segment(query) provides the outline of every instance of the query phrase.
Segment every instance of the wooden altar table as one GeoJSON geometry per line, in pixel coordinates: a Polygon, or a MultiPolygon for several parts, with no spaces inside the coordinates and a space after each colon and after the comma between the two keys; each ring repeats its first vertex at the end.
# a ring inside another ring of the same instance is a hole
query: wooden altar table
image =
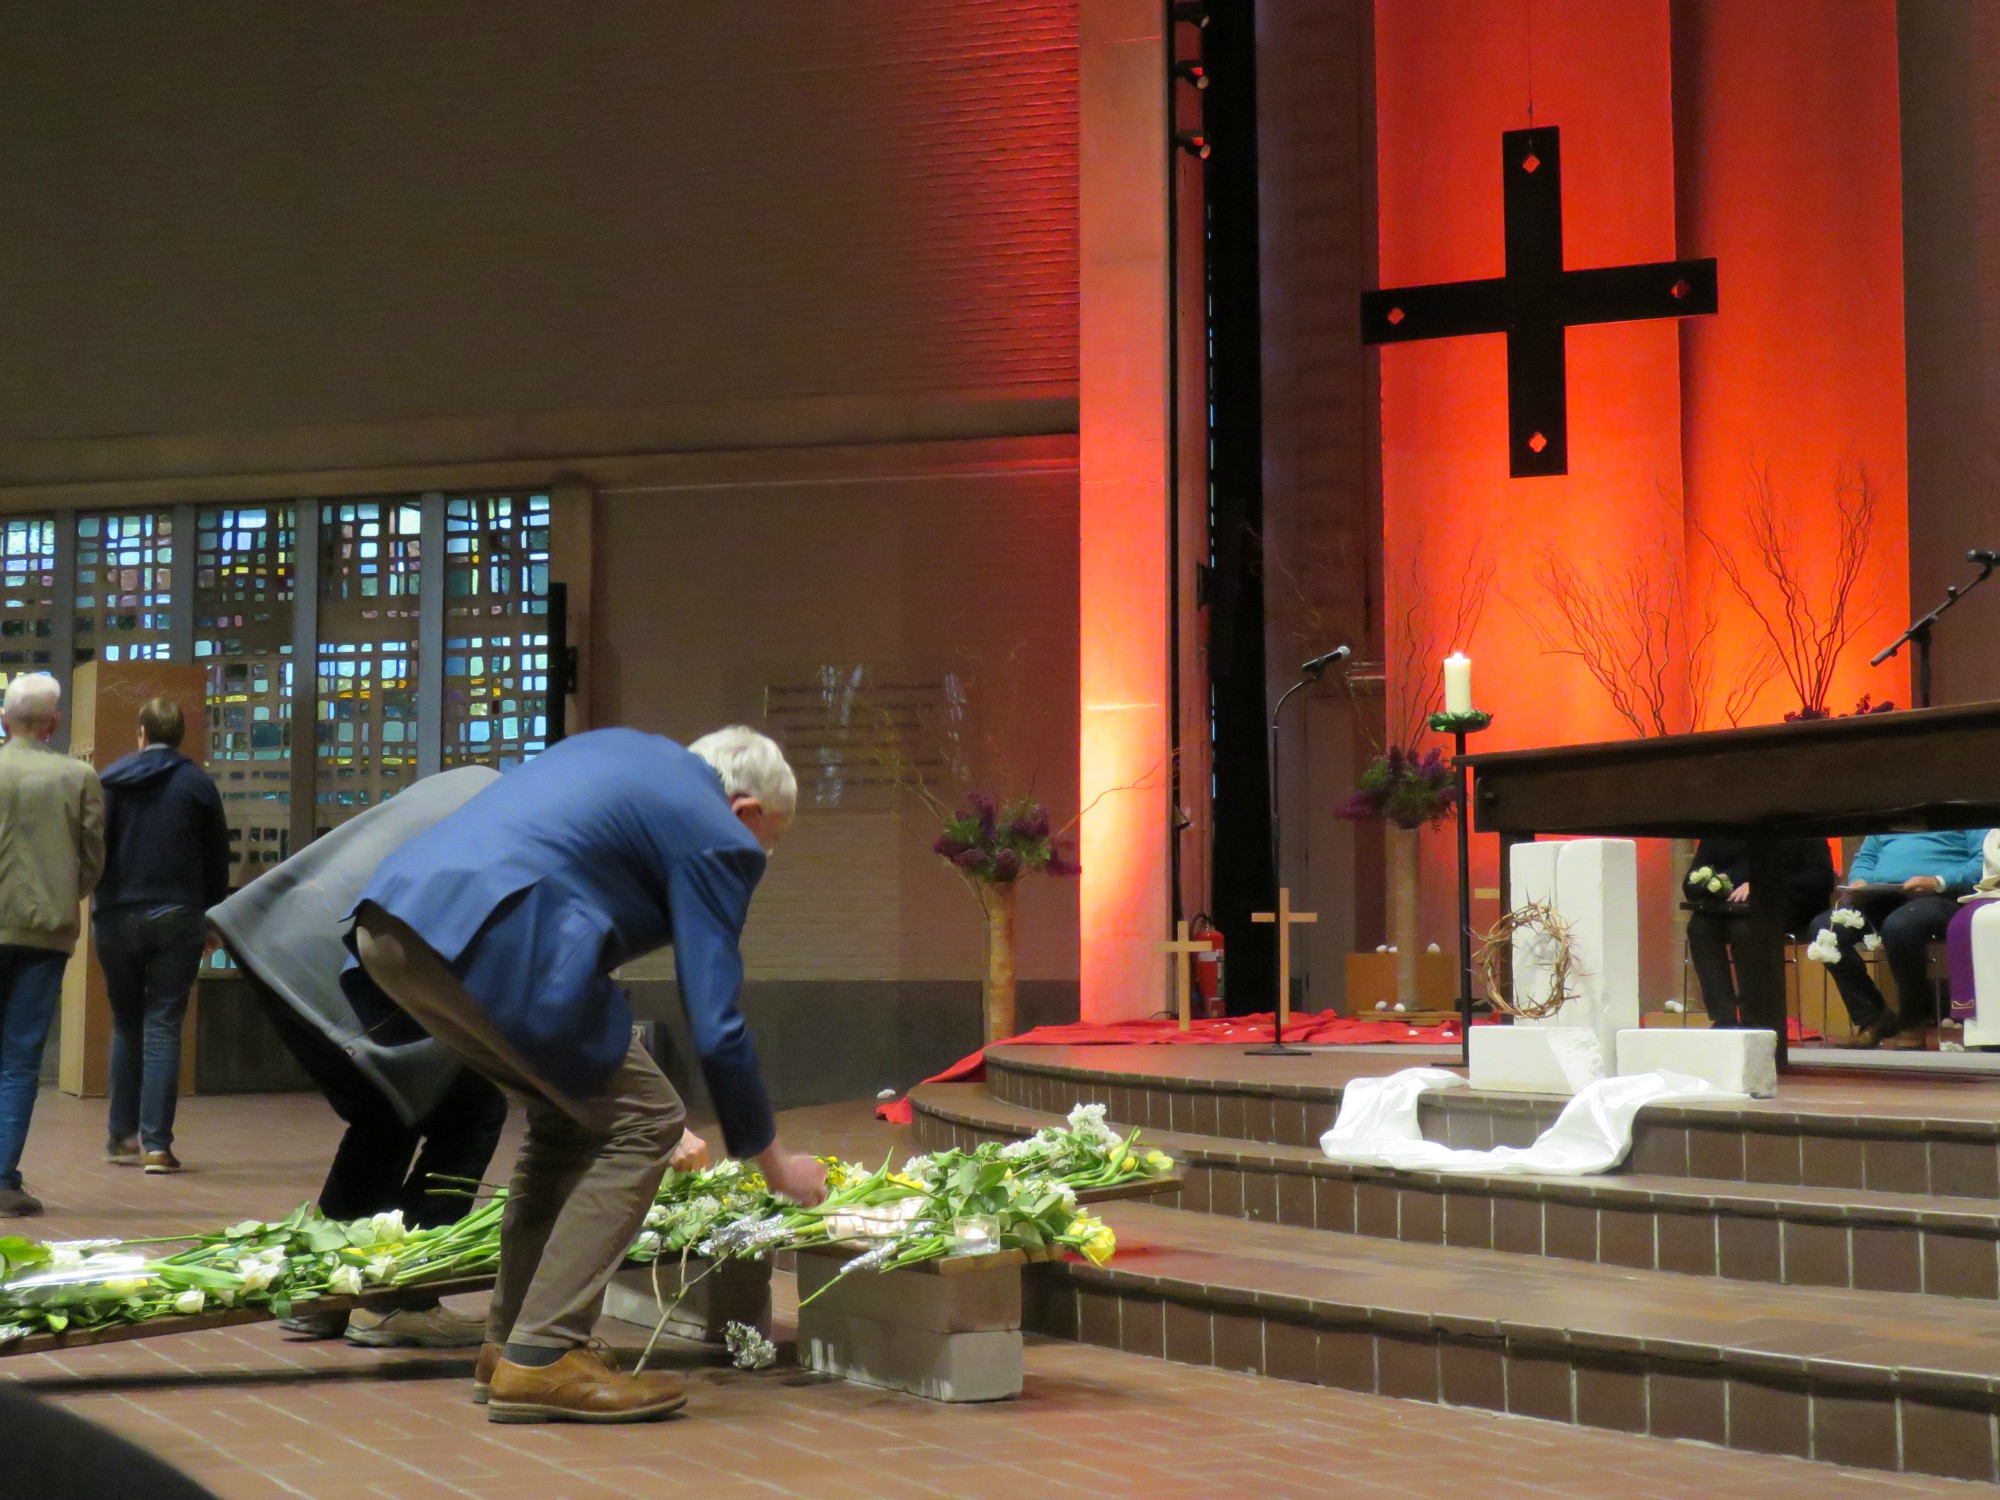
{"type": "Polygon", "coordinates": [[[1750,910],[1735,948],[1743,1014],[1777,1033],[1779,1066],[1787,1062],[1782,925],[1776,901],[1775,840],[2000,826],[2000,702],[1996,702],[1625,741],[1471,755],[1474,827],[1502,838],[1502,889],[1506,889],[1506,850],[1539,835],[1666,838],[1737,837],[1750,841],[1750,910]]]}

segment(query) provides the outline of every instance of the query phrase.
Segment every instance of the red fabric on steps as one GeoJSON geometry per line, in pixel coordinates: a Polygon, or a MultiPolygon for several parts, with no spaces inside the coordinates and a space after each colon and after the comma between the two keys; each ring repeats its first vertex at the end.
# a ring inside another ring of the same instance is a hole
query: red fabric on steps
{"type": "MultiPolygon", "coordinates": [[[[995,1045],[1251,1045],[1270,1040],[1273,1028],[1271,1013],[1194,1020],[1186,1033],[1169,1017],[1110,1023],[1072,1023],[1039,1027],[995,1045]]],[[[1456,1021],[1416,1027],[1395,1019],[1363,1019],[1326,1012],[1293,1016],[1282,1037],[1286,1043],[1322,1045],[1393,1044],[1456,1044],[1460,1038],[1456,1021]]],[[[984,1080],[984,1047],[924,1082],[974,1082],[984,1080]]],[[[907,1096],[879,1105],[876,1117],[890,1123],[911,1124],[914,1112],[907,1096]]],[[[1820,1033],[1805,1031],[1797,1019],[1789,1021],[1790,1041],[1819,1040],[1820,1033]]],[[[1496,1024],[1496,1017],[1477,1017],[1474,1025],[1496,1024]]]]}

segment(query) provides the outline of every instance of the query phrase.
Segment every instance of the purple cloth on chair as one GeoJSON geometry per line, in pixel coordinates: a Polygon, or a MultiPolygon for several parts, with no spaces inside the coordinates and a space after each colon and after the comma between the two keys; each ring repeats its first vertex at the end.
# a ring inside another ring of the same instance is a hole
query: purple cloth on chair
{"type": "Polygon", "coordinates": [[[1976,1019],[1977,1012],[1972,945],[1972,922],[1976,910],[1996,897],[1966,903],[1952,919],[1946,933],[1949,973],[1950,1015],[1952,1019],[1962,1021],[1976,1019]]]}

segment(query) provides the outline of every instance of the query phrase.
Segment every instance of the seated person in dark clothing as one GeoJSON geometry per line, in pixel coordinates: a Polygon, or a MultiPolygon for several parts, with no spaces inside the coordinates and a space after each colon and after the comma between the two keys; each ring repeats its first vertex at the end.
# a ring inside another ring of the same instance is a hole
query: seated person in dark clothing
{"type": "Polygon", "coordinates": [[[1917,1037],[1936,1020],[1934,995],[1928,972],[1928,944],[1941,939],[1958,910],[1958,898],[1972,891],[1982,877],[1984,830],[1870,836],[1864,841],[1835,900],[1839,903],[1812,923],[1813,956],[1828,962],[1856,1032],[1847,1046],[1872,1049],[1906,1031],[1917,1037]],[[1878,934],[1901,999],[1902,1016],[1888,1006],[1860,956],[1870,929],[1878,934]]]}
{"type": "MultiPolygon", "coordinates": [[[[1740,839],[1713,838],[1700,841],[1684,888],[1688,900],[1697,907],[1689,921],[1686,938],[1706,1010],[1714,1028],[1740,1027],[1740,998],[1732,970],[1732,945],[1750,897],[1748,842],[1740,839]]],[[[1791,839],[1780,842],[1782,879],[1778,897],[1785,931],[1795,934],[1805,931],[1815,914],[1827,907],[1837,878],[1827,841],[1819,839],[1791,839]]]]}

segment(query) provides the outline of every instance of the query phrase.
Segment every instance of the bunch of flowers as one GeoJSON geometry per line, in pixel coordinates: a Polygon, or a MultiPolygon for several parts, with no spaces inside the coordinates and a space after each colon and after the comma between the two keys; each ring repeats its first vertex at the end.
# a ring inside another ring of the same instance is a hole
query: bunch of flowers
{"type": "Polygon", "coordinates": [[[1735,887],[1727,875],[1709,866],[1701,866],[1690,871],[1685,882],[1686,887],[1698,897],[1707,896],[1727,898],[1735,887]]]}
{"type": "Polygon", "coordinates": [[[1866,919],[1861,912],[1852,908],[1837,908],[1830,913],[1830,925],[1819,929],[1805,952],[1809,959],[1828,965],[1838,964],[1842,956],[1842,950],[1834,927],[1845,927],[1862,933],[1861,946],[1865,952],[1873,952],[1880,948],[1880,935],[1866,931],[1867,925],[1866,919]]]}
{"type": "Polygon", "coordinates": [[[1451,767],[1441,751],[1434,748],[1424,753],[1393,745],[1364,769],[1356,789],[1336,811],[1338,816],[1355,821],[1385,819],[1404,829],[1417,829],[1450,816],[1456,804],[1456,790],[1451,767]]]}
{"type": "Polygon", "coordinates": [[[1011,883],[1030,873],[1075,877],[1081,866],[1056,842],[1047,806],[1019,797],[1003,803],[989,792],[974,791],[959,810],[946,816],[932,848],[967,878],[995,884],[1011,883]]]}
{"type": "MultiPolygon", "coordinates": [[[[899,1171],[829,1161],[829,1196],[811,1209],[778,1200],[758,1172],[732,1160],[697,1173],[668,1172],[627,1257],[640,1265],[680,1260],[679,1297],[688,1289],[687,1259],[698,1255],[708,1263],[694,1279],[726,1260],[808,1245],[864,1241],[872,1245],[842,1270],[890,1269],[976,1248],[1077,1252],[1101,1264],[1116,1248],[1111,1229],[1079,1206],[1079,1192],[1166,1174],[1174,1163],[1108,1127],[1101,1104],[1073,1110],[1066,1129],[1045,1129],[1027,1140],[909,1159],[899,1171]]],[[[261,1308],[280,1318],[319,1298],[353,1298],[373,1289],[446,1282],[498,1267],[504,1190],[454,1223],[411,1232],[398,1212],[345,1222],[326,1219],[310,1204],[277,1222],[248,1220],[207,1235],[166,1240],[39,1242],[0,1237],[0,1343],[36,1333],[92,1328],[240,1307],[261,1308]],[[149,1259],[142,1249],[170,1243],[186,1248],[149,1259]]],[[[745,1355],[760,1356],[760,1349],[739,1338],[745,1355]]]]}

